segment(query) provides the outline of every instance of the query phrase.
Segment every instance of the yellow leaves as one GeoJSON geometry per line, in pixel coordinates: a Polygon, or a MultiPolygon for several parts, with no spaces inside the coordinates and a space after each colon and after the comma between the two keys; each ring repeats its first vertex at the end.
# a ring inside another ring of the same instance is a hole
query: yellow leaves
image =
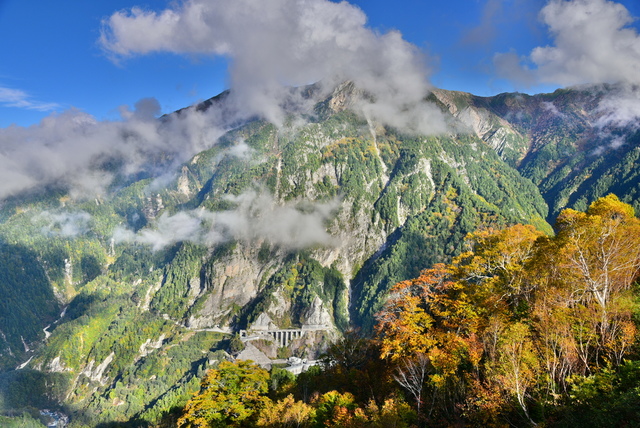
{"type": "Polygon", "coordinates": [[[390,297],[383,309],[378,315],[378,324],[376,328],[378,332],[382,343],[381,350],[382,357],[396,360],[402,356],[418,353],[425,353],[438,342],[430,332],[435,318],[426,310],[431,308],[433,301],[439,297],[437,291],[450,285],[450,281],[446,280],[447,271],[443,265],[437,265],[432,269],[425,270],[417,279],[400,282],[392,288],[390,297]]]}
{"type": "Polygon", "coordinates": [[[371,399],[365,407],[358,406],[352,394],[347,392],[343,394],[336,391],[330,391],[312,401],[312,405],[317,409],[315,422],[317,426],[339,428],[383,428],[394,427],[401,428],[409,426],[405,420],[415,417],[411,408],[407,403],[394,397],[387,398],[381,408],[371,399]]]}
{"type": "Polygon", "coordinates": [[[430,376],[430,380],[433,385],[438,388],[443,388],[446,384],[446,380],[444,376],[436,373],[430,376]]]}
{"type": "Polygon", "coordinates": [[[430,379],[434,386],[438,388],[441,388],[445,386],[447,380],[456,373],[460,360],[459,356],[455,353],[449,352],[439,348],[434,348],[429,351],[428,356],[430,361],[437,373],[431,375],[430,379]]]}
{"type": "Polygon", "coordinates": [[[583,221],[587,217],[586,213],[578,211],[569,208],[561,211],[561,212],[556,219],[556,228],[560,231],[565,229],[570,228],[583,221]]]}
{"type": "Polygon", "coordinates": [[[322,149],[322,156],[323,160],[335,158],[337,155],[341,154],[347,150],[352,144],[358,140],[353,137],[345,137],[333,143],[326,146],[322,149]]]}
{"type": "Polygon", "coordinates": [[[267,382],[269,375],[267,371],[247,361],[239,360],[233,363],[226,361],[221,362],[217,369],[209,370],[201,382],[201,391],[189,400],[182,416],[178,421],[178,426],[193,428],[216,426],[234,426],[251,416],[258,408],[263,401],[262,395],[268,391],[267,382]]]}
{"type": "Polygon", "coordinates": [[[526,402],[528,391],[535,384],[539,367],[538,360],[532,340],[529,326],[521,322],[516,322],[508,327],[500,339],[499,344],[499,359],[498,370],[501,387],[516,398],[518,403],[528,417],[526,402]]]}
{"type": "Polygon", "coordinates": [[[371,427],[387,428],[388,427],[397,427],[399,428],[407,425],[403,422],[406,417],[412,413],[412,410],[407,403],[393,398],[388,398],[383,405],[381,409],[371,400],[365,412],[370,415],[371,427]]]}
{"type": "Polygon", "coordinates": [[[504,279],[507,283],[513,278],[514,274],[521,270],[526,262],[533,256],[535,242],[544,235],[532,226],[518,224],[502,230],[484,230],[471,234],[466,238],[473,243],[473,252],[464,254],[454,259],[454,263],[467,278],[490,278],[496,276],[504,279]]]}
{"type": "Polygon", "coordinates": [[[635,210],[631,205],[621,202],[618,197],[612,194],[607,195],[607,196],[600,198],[591,204],[587,212],[588,215],[595,215],[607,218],[612,218],[617,217],[627,219],[631,219],[635,217],[635,210]]]}
{"type": "Polygon", "coordinates": [[[381,354],[382,358],[390,358],[395,361],[402,356],[415,352],[425,352],[437,342],[427,334],[428,327],[431,323],[431,318],[423,312],[419,318],[409,315],[408,318],[415,318],[416,321],[409,321],[397,326],[391,331],[387,331],[381,342],[381,354]]]}
{"type": "Polygon", "coordinates": [[[296,401],[293,396],[290,394],[283,399],[276,402],[269,400],[265,400],[264,406],[261,410],[257,419],[256,426],[261,427],[280,428],[291,427],[299,427],[307,425],[315,416],[315,409],[311,406],[301,401],[296,401]]]}
{"type": "Polygon", "coordinates": [[[378,319],[377,331],[382,344],[382,355],[401,366],[423,354],[429,360],[426,384],[435,393],[440,388],[467,390],[466,404],[470,410],[482,413],[478,420],[495,421],[501,406],[519,406],[522,415],[529,419],[527,406],[534,394],[546,394],[545,399],[555,400],[568,387],[566,379],[572,375],[594,373],[609,365],[620,365],[631,349],[638,344],[638,325],[632,316],[639,311],[631,287],[640,279],[640,220],[634,217],[633,208],[610,195],[593,203],[587,212],[565,209],[558,218],[557,236],[547,237],[531,226],[517,225],[501,230],[485,230],[468,235],[471,250],[456,257],[450,265],[437,265],[422,272],[419,277],[396,284],[378,319]],[[471,399],[468,391],[479,391],[482,397],[471,399]]]}
{"type": "Polygon", "coordinates": [[[377,147],[373,144],[368,144],[370,145],[367,145],[365,154],[370,156],[371,157],[375,157],[379,156],[379,151],[377,147]]]}
{"type": "Polygon", "coordinates": [[[617,197],[610,195],[594,202],[586,213],[581,213],[571,210],[564,210],[558,220],[559,226],[558,236],[552,240],[547,250],[556,257],[552,262],[558,266],[557,283],[568,290],[575,299],[588,306],[593,302],[606,312],[613,297],[631,286],[640,271],[640,220],[634,217],[632,207],[619,201],[617,197]]]}

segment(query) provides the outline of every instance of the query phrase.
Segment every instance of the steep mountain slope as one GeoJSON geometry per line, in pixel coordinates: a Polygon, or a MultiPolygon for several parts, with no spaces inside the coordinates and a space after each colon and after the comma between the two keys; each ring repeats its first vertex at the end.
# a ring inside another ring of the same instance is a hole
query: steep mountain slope
{"type": "Polygon", "coordinates": [[[638,129],[640,106],[637,87],[621,84],[589,86],[558,90],[551,94],[528,95],[522,94],[502,94],[494,97],[484,98],[462,93],[435,91],[435,95],[458,120],[489,144],[508,162],[517,168],[521,175],[532,180],[538,187],[550,208],[548,219],[555,218],[561,209],[568,206],[584,211],[590,202],[609,193],[614,193],[637,209],[640,205],[640,179],[636,165],[640,153],[638,129]]]}
{"type": "MultiPolygon", "coordinates": [[[[284,347],[272,340],[261,347],[273,357],[291,354],[314,357],[328,341],[350,326],[370,328],[389,288],[398,281],[417,276],[421,269],[449,259],[465,249],[464,236],[478,229],[527,222],[550,234],[548,202],[556,212],[565,200],[577,205],[599,193],[617,189],[622,198],[635,203],[637,135],[611,130],[628,137],[624,144],[592,157],[589,151],[599,145],[586,137],[597,134],[597,111],[606,91],[596,96],[588,91],[565,91],[532,97],[510,94],[485,99],[458,92],[436,91],[428,98],[450,114],[450,132],[428,137],[385,126],[356,113],[359,99],[368,96],[347,82],[309,110],[290,114],[281,127],[256,118],[235,123],[220,139],[182,165],[159,176],[121,176],[105,195],[85,200],[72,199],[65,191],[35,193],[6,201],[1,210],[0,237],[6,244],[0,267],[24,266],[32,278],[17,276],[2,283],[12,300],[0,325],[0,363],[5,371],[0,377],[0,409],[51,406],[60,401],[76,421],[91,423],[133,420],[154,421],[197,389],[202,371],[235,347],[232,334],[242,330],[295,329],[305,333],[284,347]]],[[[225,94],[200,105],[174,114],[186,115],[225,104],[225,94]]],[[[172,165],[161,153],[152,159],[160,165],[172,165]]],[[[102,162],[104,168],[117,168],[117,163],[102,162]]]]}

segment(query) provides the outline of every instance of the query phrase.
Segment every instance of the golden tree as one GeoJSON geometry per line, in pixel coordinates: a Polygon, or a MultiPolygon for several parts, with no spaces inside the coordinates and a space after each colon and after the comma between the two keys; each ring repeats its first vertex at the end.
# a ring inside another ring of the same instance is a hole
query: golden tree
{"type": "MultiPolygon", "coordinates": [[[[539,267],[552,266],[549,277],[539,292],[539,296],[552,296],[552,308],[545,310],[553,315],[553,325],[560,325],[568,321],[573,327],[572,338],[565,340],[567,355],[576,352],[582,364],[582,371],[587,372],[601,364],[602,357],[618,365],[636,338],[636,327],[632,320],[634,299],[631,288],[640,273],[640,221],[634,215],[634,210],[630,205],[623,203],[614,195],[609,195],[594,202],[585,213],[569,209],[563,211],[557,219],[558,234],[546,245],[539,267]]],[[[541,314],[545,311],[539,309],[536,313],[541,314]]]]}
{"type": "Polygon", "coordinates": [[[260,427],[281,428],[300,428],[309,426],[315,416],[315,411],[313,407],[301,401],[296,401],[290,393],[288,396],[281,400],[274,402],[267,400],[264,406],[260,411],[257,421],[256,426],[260,427]]]}
{"type": "Polygon", "coordinates": [[[238,360],[234,362],[222,361],[216,369],[212,369],[207,372],[201,383],[201,389],[186,405],[182,416],[178,421],[178,426],[190,428],[227,427],[239,426],[241,422],[252,416],[261,406],[264,401],[263,395],[268,391],[268,385],[269,373],[250,361],[238,360]]]}

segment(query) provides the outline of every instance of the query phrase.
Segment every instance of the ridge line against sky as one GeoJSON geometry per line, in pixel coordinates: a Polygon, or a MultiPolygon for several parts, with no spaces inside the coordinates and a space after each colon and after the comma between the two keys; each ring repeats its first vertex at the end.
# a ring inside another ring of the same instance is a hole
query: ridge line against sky
{"type": "Polygon", "coordinates": [[[351,59],[383,69],[390,80],[412,80],[416,75],[388,66],[395,61],[425,72],[431,85],[485,96],[507,91],[544,92],[566,85],[619,81],[640,84],[640,39],[638,32],[639,1],[633,0],[456,0],[445,2],[408,1],[358,0],[340,3],[323,0],[265,0],[260,7],[239,7],[245,0],[190,0],[185,2],[118,0],[110,2],[67,1],[60,3],[25,0],[0,0],[0,129],[13,124],[24,126],[35,124],[48,115],[76,108],[100,120],[118,120],[123,117],[121,105],[133,105],[143,98],[154,97],[159,101],[159,112],[167,113],[216,95],[231,84],[266,83],[246,74],[263,66],[269,83],[300,84],[321,77],[304,68],[304,64],[323,65],[328,73],[367,73],[363,70],[346,65],[351,59]],[[319,44],[304,47],[291,43],[283,53],[258,41],[281,43],[292,35],[303,36],[301,41],[319,44]],[[260,58],[259,52],[266,52],[298,70],[280,70],[271,63],[274,58],[260,58]],[[388,53],[382,65],[371,60],[369,52],[381,48],[388,53]],[[340,40],[339,32],[354,36],[359,42],[340,40]],[[292,33],[276,34],[280,27],[292,33]]]}

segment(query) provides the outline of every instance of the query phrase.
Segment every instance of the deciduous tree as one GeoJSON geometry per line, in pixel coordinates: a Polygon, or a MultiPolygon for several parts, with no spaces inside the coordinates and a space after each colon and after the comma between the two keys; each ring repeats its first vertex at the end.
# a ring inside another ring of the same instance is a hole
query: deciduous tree
{"type": "Polygon", "coordinates": [[[222,361],[217,368],[209,370],[201,382],[201,391],[190,399],[185,407],[183,415],[178,421],[178,426],[191,428],[226,427],[238,426],[243,421],[249,418],[259,409],[264,399],[263,395],[267,393],[269,375],[267,371],[249,361],[238,360],[234,362],[222,361]]]}
{"type": "Polygon", "coordinates": [[[309,427],[315,416],[315,412],[314,408],[304,402],[295,400],[293,395],[289,394],[288,396],[281,400],[274,402],[270,400],[266,401],[264,406],[260,411],[256,424],[258,427],[281,428],[296,428],[309,427]]]}

